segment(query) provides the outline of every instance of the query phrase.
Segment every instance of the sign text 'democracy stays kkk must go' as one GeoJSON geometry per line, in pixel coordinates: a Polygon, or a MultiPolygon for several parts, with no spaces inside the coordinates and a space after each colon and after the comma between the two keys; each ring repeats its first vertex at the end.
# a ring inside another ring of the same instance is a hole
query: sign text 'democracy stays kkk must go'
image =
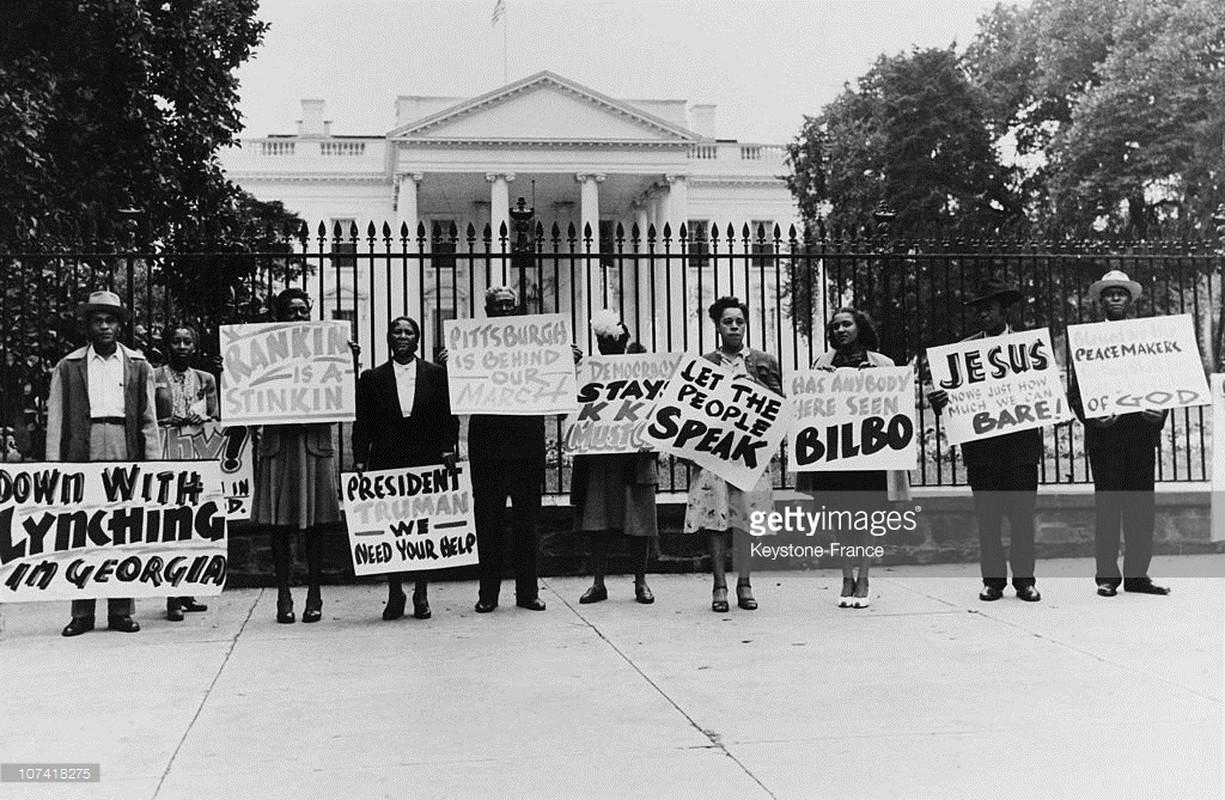
{"type": "Polygon", "coordinates": [[[573,340],[569,320],[561,314],[538,315],[446,321],[444,328],[451,407],[453,414],[539,415],[569,413],[577,409],[575,372],[571,344],[573,340]]]}
{"type": "Polygon", "coordinates": [[[1185,314],[1068,326],[1069,346],[1087,417],[1094,418],[1135,412],[1144,409],[1158,410],[1206,405],[1210,400],[1191,315],[1185,314]]]}
{"type": "Polygon", "coordinates": [[[227,521],[218,460],[141,462],[0,464],[0,601],[85,599],[103,597],[145,597],[220,594],[227,572],[227,521]]]}
{"type": "Polygon", "coordinates": [[[462,462],[454,469],[439,465],[343,474],[341,479],[343,504],[348,528],[350,548],[355,574],[360,576],[436,569],[477,564],[479,560],[472,508],[472,490],[466,462],[462,462]]]}
{"type": "Polygon", "coordinates": [[[927,354],[934,386],[948,393],[949,403],[943,414],[943,424],[950,445],[1062,423],[1073,418],[1065,394],[1058,366],[1054,357],[1048,329],[1043,328],[1004,335],[975,339],[927,349],[927,354]]]}
{"type": "Polygon", "coordinates": [[[587,356],[580,365],[578,373],[578,390],[579,410],[565,419],[565,452],[576,455],[591,454],[632,453],[653,449],[653,444],[644,437],[651,409],[683,357],[682,353],[587,356]]]}
{"type": "Polygon", "coordinates": [[[911,470],[918,463],[915,436],[915,381],[911,367],[873,367],[864,369],[842,368],[834,371],[812,370],[794,373],[789,380],[790,397],[797,410],[797,421],[788,434],[789,448],[796,472],[839,470],[911,470]]]}
{"type": "Polygon", "coordinates": [[[657,450],[690,460],[742,490],[751,490],[768,466],[794,418],[795,410],[791,401],[743,376],[736,376],[730,371],[699,356],[688,354],[683,360],[657,401],[646,430],[647,438],[657,450]]]}
{"type": "Polygon", "coordinates": [[[221,394],[221,419],[228,425],[293,424],[352,421],[355,417],[355,390],[353,356],[349,346],[350,328],[346,321],[333,322],[285,322],[220,326],[221,348],[224,361],[221,394]]]}

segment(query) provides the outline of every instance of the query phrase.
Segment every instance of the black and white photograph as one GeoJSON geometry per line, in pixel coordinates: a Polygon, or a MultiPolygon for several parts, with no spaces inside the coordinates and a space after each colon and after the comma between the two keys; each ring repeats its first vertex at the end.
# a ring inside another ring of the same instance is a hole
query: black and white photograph
{"type": "Polygon", "coordinates": [[[1197,0],[0,0],[0,785],[0,799],[735,798],[770,800],[966,800],[1015,795],[1053,800],[1113,796],[1217,800],[1225,795],[1225,454],[1213,434],[1225,428],[1225,2],[1197,0]]]}

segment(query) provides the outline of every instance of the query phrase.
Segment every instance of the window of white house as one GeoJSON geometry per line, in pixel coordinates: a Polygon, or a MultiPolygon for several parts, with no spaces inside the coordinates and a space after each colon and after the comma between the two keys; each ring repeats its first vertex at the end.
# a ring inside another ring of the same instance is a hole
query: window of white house
{"type": "Polygon", "coordinates": [[[690,267],[705,267],[709,261],[708,255],[710,251],[709,235],[710,221],[705,219],[690,219],[687,224],[689,263],[690,267]]]}
{"type": "Polygon", "coordinates": [[[771,220],[751,220],[750,225],[750,252],[754,254],[752,261],[753,266],[762,267],[772,264],[774,260],[765,256],[773,255],[775,251],[773,239],[773,231],[775,223],[771,220]],[[759,239],[759,234],[764,235],[764,242],[759,239]]]}
{"type": "Polygon", "coordinates": [[[334,236],[338,224],[341,233],[340,237],[333,242],[332,251],[333,267],[351,268],[356,265],[356,243],[350,240],[350,234],[356,219],[350,218],[332,218],[328,230],[329,235],[334,236]]]}

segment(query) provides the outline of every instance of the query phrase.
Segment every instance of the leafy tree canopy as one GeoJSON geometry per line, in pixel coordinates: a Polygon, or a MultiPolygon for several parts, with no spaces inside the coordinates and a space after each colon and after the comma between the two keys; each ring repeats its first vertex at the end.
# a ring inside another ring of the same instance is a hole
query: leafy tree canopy
{"type": "Polygon", "coordinates": [[[891,57],[882,55],[869,72],[847,88],[816,117],[809,118],[788,150],[793,173],[788,181],[806,219],[810,222],[825,209],[824,218],[835,227],[854,229],[872,224],[874,210],[883,205],[895,210],[894,232],[907,237],[934,236],[939,230],[976,229],[998,224],[1012,212],[1006,172],[996,157],[979,96],[964,75],[957,53],[952,48],[920,50],[891,57]]]}
{"type": "Polygon", "coordinates": [[[215,231],[244,224],[235,211],[239,191],[223,177],[216,155],[241,129],[235,71],[257,47],[268,25],[256,19],[257,0],[81,0],[49,3],[38,0],[7,0],[0,32],[0,160],[6,179],[0,185],[0,247],[16,252],[24,241],[73,238],[95,227],[105,236],[120,225],[123,209],[136,209],[146,235],[161,240],[182,235],[184,221],[209,220],[215,231]]]}
{"type": "Polygon", "coordinates": [[[1185,232],[1210,230],[1210,216],[1225,197],[1225,19],[1217,0],[1037,0],[1025,7],[1000,4],[980,21],[980,32],[965,58],[973,82],[986,99],[991,128],[998,140],[1009,140],[1029,169],[1022,187],[1030,216],[1041,225],[1105,229],[1140,237],[1151,235],[1155,225],[1174,223],[1185,232]]]}

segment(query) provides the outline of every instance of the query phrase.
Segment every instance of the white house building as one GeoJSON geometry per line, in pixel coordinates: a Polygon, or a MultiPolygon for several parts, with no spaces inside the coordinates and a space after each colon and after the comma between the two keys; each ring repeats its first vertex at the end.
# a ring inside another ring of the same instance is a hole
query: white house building
{"type": "MultiPolygon", "coordinates": [[[[504,246],[499,236],[504,223],[513,234],[510,211],[522,196],[549,233],[556,222],[564,240],[569,226],[592,233],[591,252],[609,252],[619,223],[625,232],[624,252],[631,252],[630,233],[637,224],[644,250],[651,225],[660,237],[666,223],[675,239],[683,222],[690,240],[704,240],[713,223],[724,237],[726,226],[787,230],[798,219],[793,199],[780,177],[786,171],[783,146],[745,143],[719,137],[714,105],[691,105],[683,100],[618,100],[550,72],[540,72],[474,98],[403,96],[396,99],[394,127],[379,136],[333,136],[322,100],[303,100],[297,134],[249,138],[221,155],[228,178],[262,200],[279,200],[308,222],[313,237],[320,222],[359,230],[358,252],[367,251],[366,227],[373,221],[379,236],[374,252],[385,252],[381,228],[390,222],[395,252],[402,252],[401,225],[409,231],[408,252],[418,253],[418,224],[426,230],[425,252],[436,252],[444,269],[418,269],[417,261],[377,262],[359,258],[337,281],[325,272],[323,304],[336,316],[354,318],[363,342],[375,345],[374,359],[383,355],[379,332],[389,313],[422,314],[427,340],[436,334],[442,319],[479,312],[485,282],[508,280],[510,261],[503,259],[469,277],[462,263],[470,224],[484,253],[483,233],[488,224],[495,254],[504,246]],[[460,237],[455,257],[450,245],[430,242],[436,225],[446,232],[454,225],[460,237]]],[[[556,281],[528,276],[540,298],[539,310],[571,312],[582,340],[588,306],[615,305],[639,338],[650,324],[663,331],[663,316],[691,321],[677,326],[666,345],[679,347],[696,318],[692,285],[681,293],[676,260],[671,271],[634,259],[628,265],[595,257],[558,271],[556,281]]],[[[691,285],[697,283],[702,261],[694,260],[691,285]]],[[[773,284],[764,296],[777,297],[777,283],[773,284]]]]}

